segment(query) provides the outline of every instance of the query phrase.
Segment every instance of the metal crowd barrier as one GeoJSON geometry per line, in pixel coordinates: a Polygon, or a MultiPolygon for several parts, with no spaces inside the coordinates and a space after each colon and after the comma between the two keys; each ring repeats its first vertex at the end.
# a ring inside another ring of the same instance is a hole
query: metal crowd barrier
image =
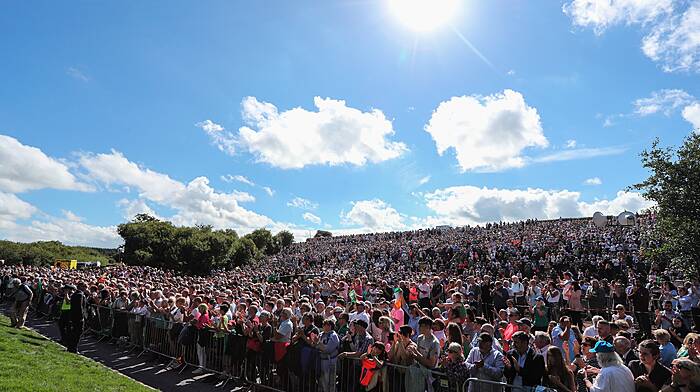
{"type": "Polygon", "coordinates": [[[503,382],[479,379],[477,378],[469,378],[463,385],[462,392],[501,392],[510,390],[520,392],[556,392],[558,390],[542,386],[533,387],[529,386],[519,386],[508,384],[503,382]]]}

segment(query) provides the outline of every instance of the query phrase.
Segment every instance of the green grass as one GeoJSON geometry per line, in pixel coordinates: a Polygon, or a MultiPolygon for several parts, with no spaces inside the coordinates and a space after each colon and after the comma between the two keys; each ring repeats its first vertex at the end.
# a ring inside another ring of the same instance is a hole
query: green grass
{"type": "Polygon", "coordinates": [[[8,318],[0,314],[0,391],[95,391],[144,392],[153,390],[122,375],[90,359],[66,352],[64,348],[33,331],[10,328],[8,318]]]}

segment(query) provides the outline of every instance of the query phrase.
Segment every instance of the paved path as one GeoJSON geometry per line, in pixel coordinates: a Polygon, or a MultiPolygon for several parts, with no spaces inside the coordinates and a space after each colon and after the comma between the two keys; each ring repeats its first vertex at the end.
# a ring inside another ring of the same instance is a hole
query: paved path
{"type": "MultiPolygon", "coordinates": [[[[94,337],[85,335],[81,340],[78,349],[81,354],[142,383],[162,391],[171,392],[209,391],[224,392],[243,392],[249,390],[230,380],[224,387],[215,375],[209,374],[195,376],[191,374],[193,368],[187,368],[180,374],[176,371],[165,370],[168,361],[146,352],[140,356],[138,350],[131,351],[103,341],[99,342],[94,337]]],[[[55,341],[59,340],[58,324],[40,319],[36,319],[32,313],[28,317],[26,325],[43,335],[55,341]]],[[[9,304],[0,304],[0,310],[5,314],[9,314],[9,304]]]]}

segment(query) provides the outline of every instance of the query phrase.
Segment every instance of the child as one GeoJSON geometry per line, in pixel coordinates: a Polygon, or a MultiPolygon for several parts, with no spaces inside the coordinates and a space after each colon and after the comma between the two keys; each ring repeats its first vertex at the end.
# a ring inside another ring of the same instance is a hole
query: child
{"type": "Polygon", "coordinates": [[[364,354],[360,357],[362,365],[362,369],[360,375],[360,383],[364,390],[369,392],[370,391],[377,390],[381,383],[379,370],[381,369],[386,358],[386,348],[384,344],[380,342],[374,342],[372,345],[368,353],[364,354]]]}

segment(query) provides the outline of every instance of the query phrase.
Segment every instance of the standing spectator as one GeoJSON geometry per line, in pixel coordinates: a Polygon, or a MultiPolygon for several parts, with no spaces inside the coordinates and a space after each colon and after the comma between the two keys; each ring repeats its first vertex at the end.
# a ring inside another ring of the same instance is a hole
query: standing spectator
{"type": "Polygon", "coordinates": [[[416,347],[412,347],[409,352],[413,357],[420,369],[410,372],[411,380],[407,380],[407,387],[412,391],[423,391],[426,387],[430,388],[431,379],[430,378],[430,370],[437,366],[440,353],[440,342],[433,333],[433,321],[428,317],[422,317],[419,322],[419,335],[416,341],[416,347]]]}
{"type": "Polygon", "coordinates": [[[663,392],[695,392],[700,391],[700,365],[687,359],[676,359],[672,364],[672,381],[671,385],[661,390],[663,392]]]}
{"type": "Polygon", "coordinates": [[[649,312],[650,296],[649,290],[643,285],[643,279],[636,279],[633,287],[629,296],[634,309],[634,318],[638,321],[640,330],[645,338],[651,337],[651,321],[649,312]]]}
{"type": "Polygon", "coordinates": [[[586,295],[587,300],[588,298],[588,306],[590,310],[593,314],[600,314],[605,318],[608,316],[607,311],[608,311],[606,294],[604,288],[600,286],[600,282],[596,279],[591,280],[591,285],[588,289],[586,295]]]}
{"type": "Polygon", "coordinates": [[[622,336],[618,336],[614,338],[614,346],[615,350],[621,358],[625,366],[629,367],[630,362],[639,359],[632,348],[631,341],[626,337],[622,336]]]}
{"type": "Polygon", "coordinates": [[[335,388],[336,364],[340,340],[334,329],[334,322],[327,318],[323,323],[323,329],[317,344],[317,348],[320,352],[320,358],[321,362],[320,367],[320,377],[319,384],[322,392],[334,392],[335,388]]]}
{"type": "Polygon", "coordinates": [[[556,327],[554,327],[551,333],[552,339],[552,344],[560,349],[564,354],[566,352],[565,359],[568,363],[573,362],[575,355],[575,351],[574,347],[576,340],[575,335],[571,329],[571,322],[568,316],[562,316],[559,321],[556,327]]]}
{"type": "MultiPolygon", "coordinates": [[[[503,376],[505,366],[503,356],[501,352],[493,348],[493,337],[484,331],[477,339],[478,345],[478,349],[472,349],[467,357],[466,364],[471,376],[480,380],[493,381],[499,382],[503,376]]],[[[498,385],[481,384],[474,382],[470,382],[468,392],[502,392],[502,387],[498,385]]]]}
{"type": "Polygon", "coordinates": [[[29,306],[33,297],[33,293],[29,286],[17,278],[11,280],[9,287],[9,297],[13,300],[12,304],[10,322],[11,327],[20,329],[24,328],[29,306]]]}
{"type": "Polygon", "coordinates": [[[543,377],[545,373],[545,364],[543,356],[538,353],[529,346],[529,335],[521,330],[513,334],[512,339],[514,348],[508,352],[504,358],[505,369],[504,373],[509,383],[518,386],[528,386],[533,387],[541,385],[543,377]]]}

